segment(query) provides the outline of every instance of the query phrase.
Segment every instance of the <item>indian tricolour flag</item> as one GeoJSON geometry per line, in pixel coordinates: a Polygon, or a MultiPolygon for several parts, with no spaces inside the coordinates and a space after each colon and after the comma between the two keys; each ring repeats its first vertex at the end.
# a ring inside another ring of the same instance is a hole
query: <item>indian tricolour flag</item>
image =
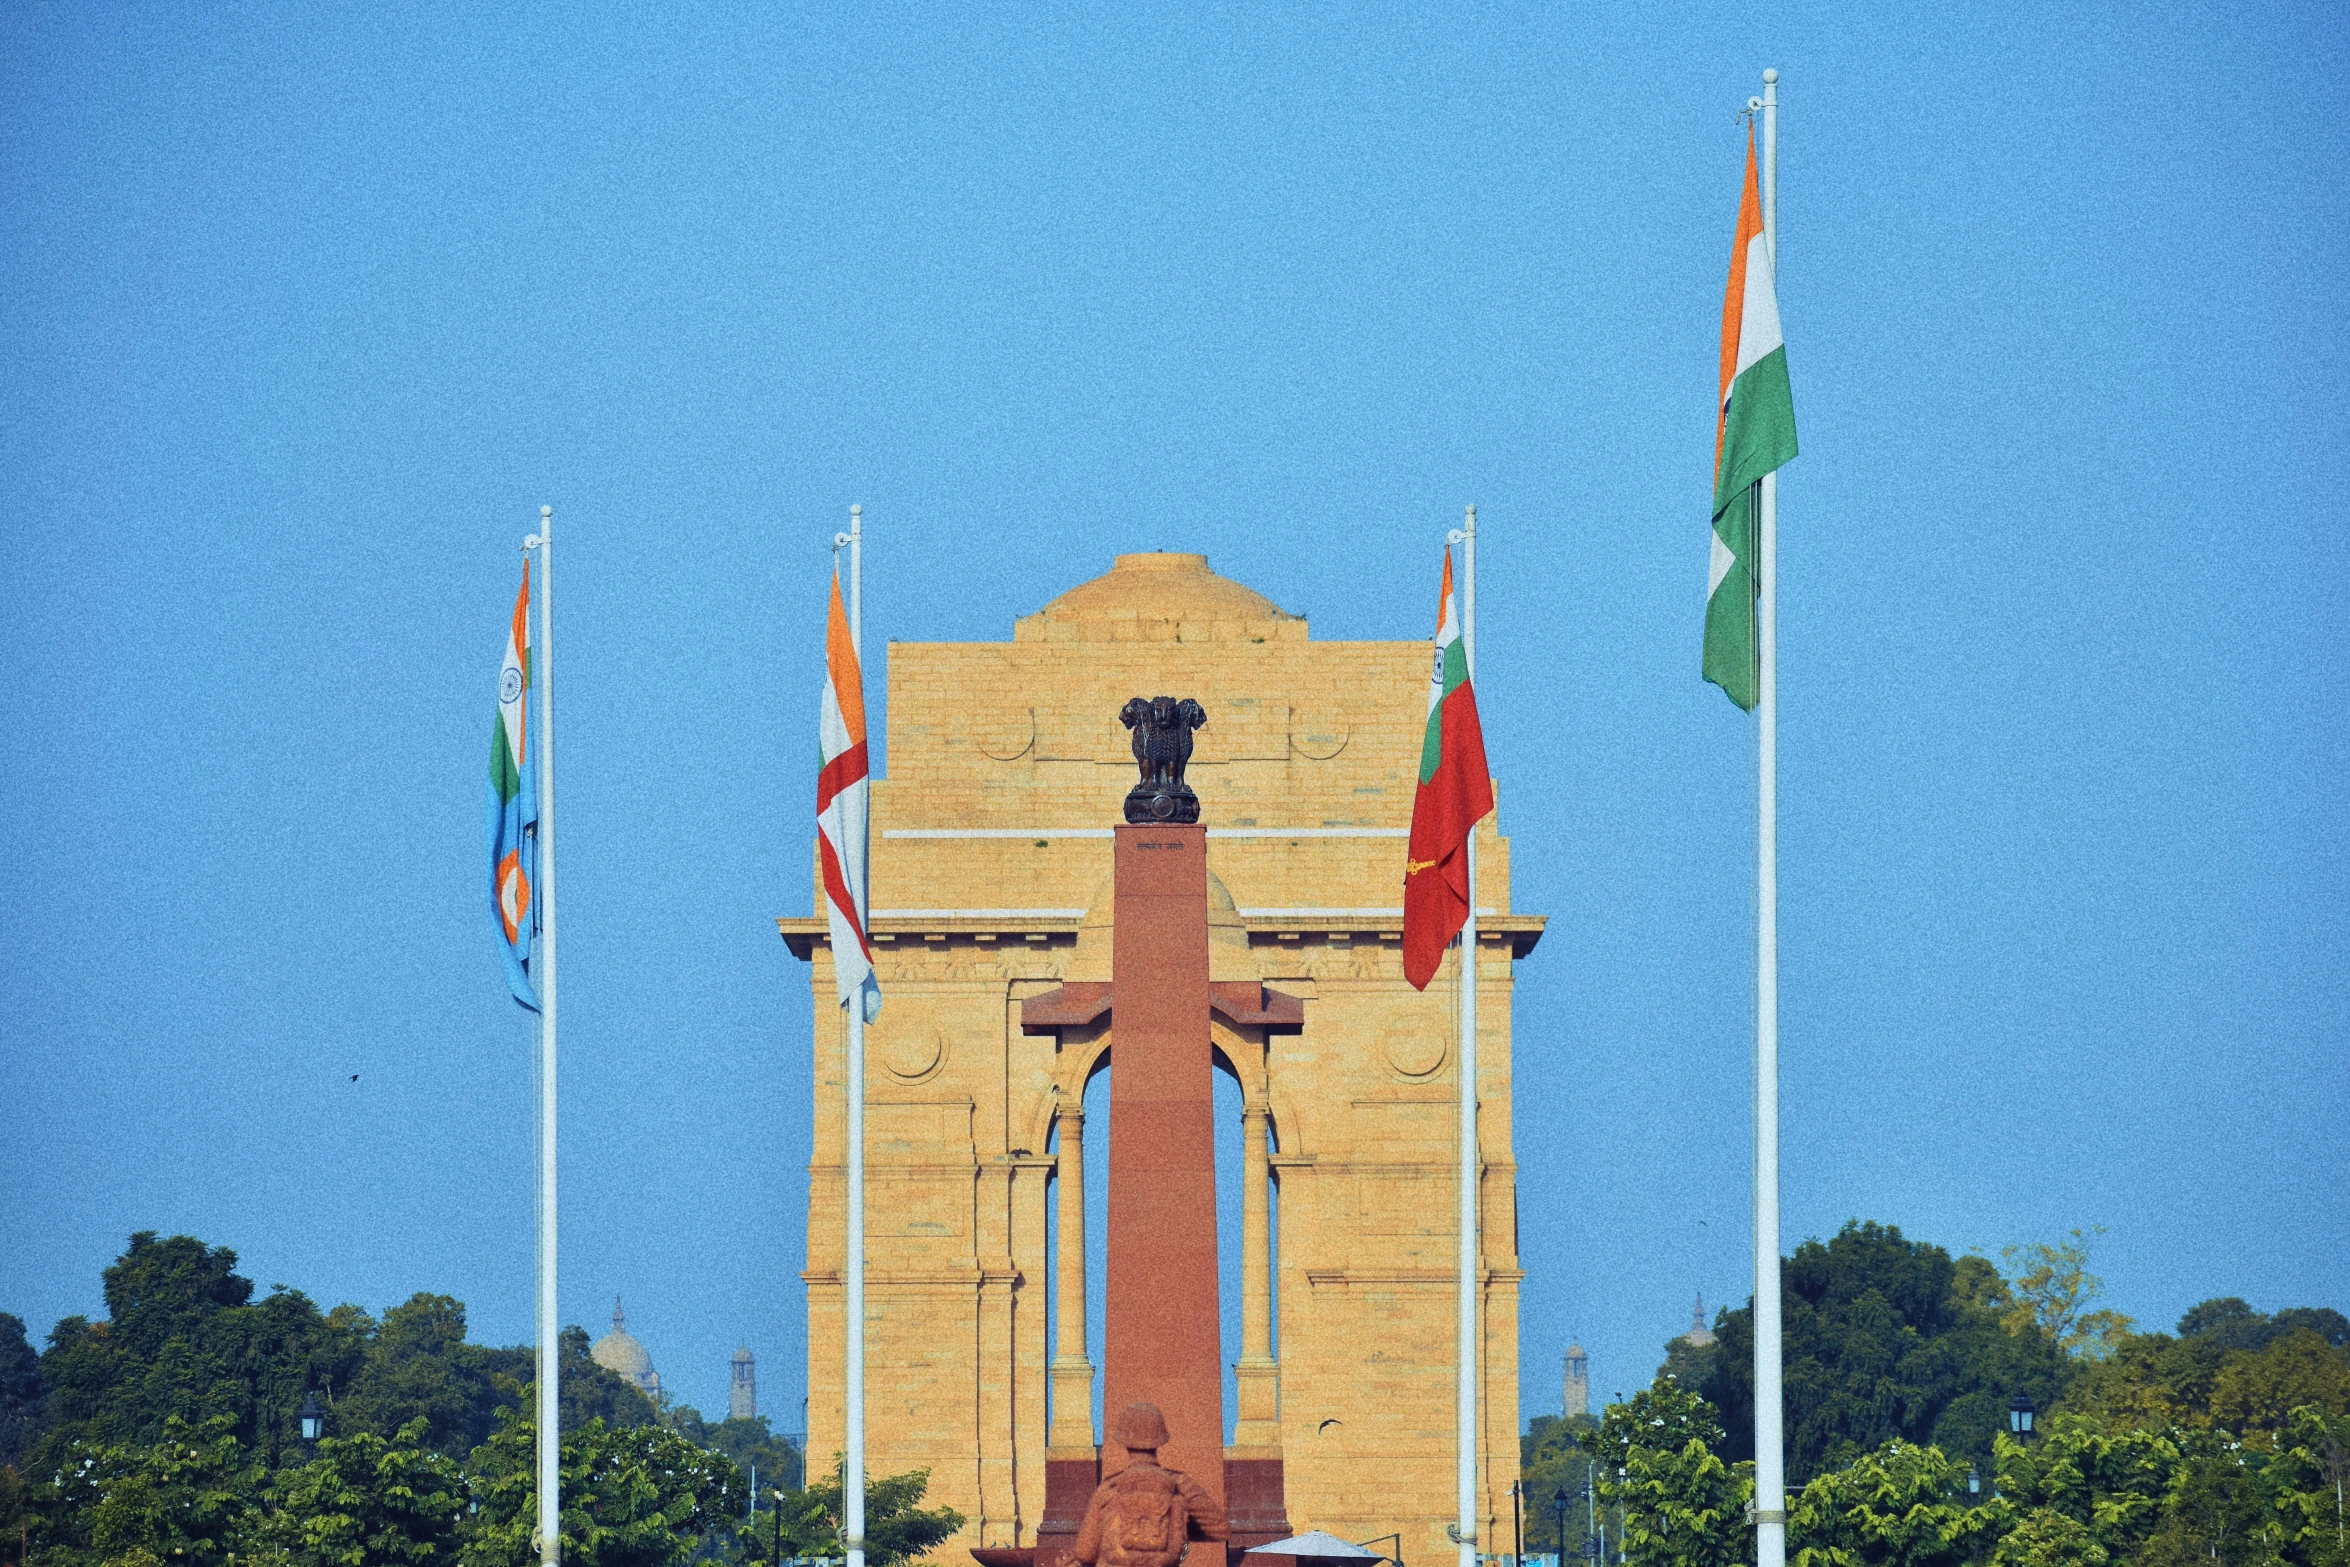
{"type": "Polygon", "coordinates": [[[1415,988],[1424,989],[1440,967],[1445,948],[1462,929],[1471,903],[1466,848],[1474,824],[1492,811],[1494,802],[1455,599],[1450,548],[1445,552],[1438,628],[1434,639],[1432,679],[1407,854],[1404,900],[1403,960],[1406,977],[1415,988]]]}
{"type": "Polygon", "coordinates": [[[859,663],[837,575],[832,583],[826,642],[827,675],[820,716],[820,766],[817,795],[819,869],[829,925],[830,945],[841,1006],[859,1004],[868,1023],[879,1014],[880,996],[869,944],[869,786],[865,716],[859,663]]]}
{"type": "Polygon", "coordinates": [[[535,926],[532,903],[538,809],[535,752],[528,739],[531,680],[529,563],[526,559],[503,658],[489,772],[487,823],[488,891],[510,989],[516,1001],[535,1012],[540,1000],[529,971],[535,926]]]}
{"type": "Polygon", "coordinates": [[[1711,554],[1702,669],[1705,680],[1718,684],[1741,708],[1753,708],[1759,696],[1755,620],[1756,487],[1761,479],[1797,454],[1789,378],[1775,293],[1773,262],[1764,229],[1751,124],[1743,193],[1724,306],[1711,554]]]}

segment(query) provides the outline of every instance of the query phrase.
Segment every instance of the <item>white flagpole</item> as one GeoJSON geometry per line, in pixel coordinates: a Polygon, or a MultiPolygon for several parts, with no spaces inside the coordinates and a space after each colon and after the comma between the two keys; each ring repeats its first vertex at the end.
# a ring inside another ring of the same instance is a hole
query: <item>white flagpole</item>
{"type": "MultiPolygon", "coordinates": [[[[1475,826],[1472,822],[1465,847],[1469,904],[1459,939],[1461,985],[1459,1127],[1459,1247],[1457,1376],[1457,1521],[1453,1532],[1458,1543],[1459,1567],[1477,1567],[1479,1366],[1478,1301],[1479,1226],[1478,1202],[1477,987],[1477,895],[1475,826]]],[[[1474,688],[1476,511],[1473,505],[1466,508],[1464,528],[1451,536],[1464,547],[1463,654],[1470,684],[1474,688]]]]}
{"type": "MultiPolygon", "coordinates": [[[[1776,904],[1775,471],[1760,479],[1757,657],[1759,666],[1758,871],[1754,1285],[1757,1567],[1785,1567],[1785,1519],[1778,1145],[1778,1062],[1776,904]]],[[[1775,161],[1776,69],[1764,70],[1762,194],[1765,247],[1775,275],[1775,161]]]]}
{"type": "Polygon", "coordinates": [[[542,1562],[552,1567],[561,1560],[559,1497],[560,1478],[559,1315],[557,1300],[557,1002],[554,759],[551,687],[551,506],[542,506],[540,532],[525,545],[535,545],[540,554],[539,635],[531,653],[531,683],[537,689],[539,765],[538,871],[541,920],[539,965],[540,1009],[540,1082],[537,1399],[537,1535],[542,1562]]]}
{"type": "MultiPolygon", "coordinates": [[[[846,1401],[843,1488],[843,1539],[847,1567],[865,1567],[865,1273],[864,1150],[865,1017],[864,996],[859,992],[847,1004],[847,1156],[846,1401]]],[[[863,682],[861,646],[861,505],[852,505],[846,541],[849,554],[848,615],[860,686],[863,682]]],[[[868,912],[870,864],[867,860],[868,912]]]]}

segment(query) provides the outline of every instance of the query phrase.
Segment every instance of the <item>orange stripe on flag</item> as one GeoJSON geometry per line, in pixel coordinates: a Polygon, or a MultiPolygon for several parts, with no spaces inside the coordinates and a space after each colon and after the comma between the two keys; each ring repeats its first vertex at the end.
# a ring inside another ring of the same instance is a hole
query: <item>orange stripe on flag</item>
{"type": "Polygon", "coordinates": [[[529,603],[530,599],[529,558],[525,553],[521,586],[515,606],[510,632],[511,643],[520,659],[524,683],[524,720],[519,724],[514,746],[514,762],[518,768],[524,763],[527,744],[529,689],[531,675],[529,653],[529,603]]]}
{"type": "Polygon", "coordinates": [[[1727,406],[1738,366],[1748,255],[1751,240],[1763,230],[1758,174],[1752,124],[1750,119],[1744,186],[1723,311],[1719,394],[1717,401],[1717,435],[1716,474],[1717,481],[1726,425],[1727,406]]]}
{"type": "Polygon", "coordinates": [[[861,744],[867,739],[858,659],[848,626],[845,606],[837,574],[832,582],[827,632],[827,651],[828,676],[852,746],[861,744]]]}

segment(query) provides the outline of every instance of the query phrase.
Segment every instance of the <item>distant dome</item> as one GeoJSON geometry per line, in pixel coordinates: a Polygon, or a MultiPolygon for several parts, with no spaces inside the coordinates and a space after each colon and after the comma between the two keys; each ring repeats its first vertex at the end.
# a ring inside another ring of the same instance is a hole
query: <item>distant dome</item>
{"type": "Polygon", "coordinates": [[[1702,1347],[1713,1344],[1717,1340],[1708,1327],[1702,1303],[1702,1296],[1698,1295],[1694,1309],[1691,1330],[1681,1336],[1681,1341],[1696,1347],[1702,1347]]]}
{"type": "Polygon", "coordinates": [[[590,1354],[595,1363],[621,1376],[649,1396],[658,1395],[660,1383],[645,1345],[626,1331],[624,1310],[616,1298],[612,1332],[594,1343],[590,1354]]]}
{"type": "Polygon", "coordinates": [[[1115,556],[1111,571],[1068,590],[1015,624],[1015,640],[1061,640],[1170,641],[1303,639],[1305,618],[1284,612],[1264,595],[1211,571],[1204,553],[1150,552],[1115,556]]]}

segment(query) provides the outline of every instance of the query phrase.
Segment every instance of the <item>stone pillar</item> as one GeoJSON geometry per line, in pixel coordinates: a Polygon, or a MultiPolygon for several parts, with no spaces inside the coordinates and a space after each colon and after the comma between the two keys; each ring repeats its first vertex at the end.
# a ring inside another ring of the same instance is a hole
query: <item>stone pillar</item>
{"type": "MultiPolygon", "coordinates": [[[[1218,1339],[1218,1291],[1205,830],[1195,824],[1115,828],[1111,1104],[1104,1385],[1107,1416],[1140,1399],[1158,1404],[1171,1434],[1159,1462],[1194,1477],[1222,1507],[1225,1497],[1221,1354],[1218,1339]]],[[[1123,1449],[1103,1455],[1105,1469],[1125,1463],[1123,1449]]]]}
{"type": "Polygon", "coordinates": [[[1273,1448],[1278,1446],[1278,1369],[1271,1350],[1271,1218],[1270,1214],[1268,1110],[1260,1103],[1246,1106],[1243,1113],[1244,1144],[1242,1162],[1241,1356],[1235,1366],[1237,1403],[1234,1443],[1236,1448],[1273,1448]]]}
{"type": "Polygon", "coordinates": [[[1091,1411],[1093,1368],[1086,1356],[1086,1317],[1083,1143],[1084,1117],[1081,1102],[1064,1103],[1059,1111],[1058,1196],[1058,1242],[1056,1290],[1056,1337],[1050,1369],[1054,1400],[1047,1445],[1090,1460],[1095,1443],[1091,1411]]]}

